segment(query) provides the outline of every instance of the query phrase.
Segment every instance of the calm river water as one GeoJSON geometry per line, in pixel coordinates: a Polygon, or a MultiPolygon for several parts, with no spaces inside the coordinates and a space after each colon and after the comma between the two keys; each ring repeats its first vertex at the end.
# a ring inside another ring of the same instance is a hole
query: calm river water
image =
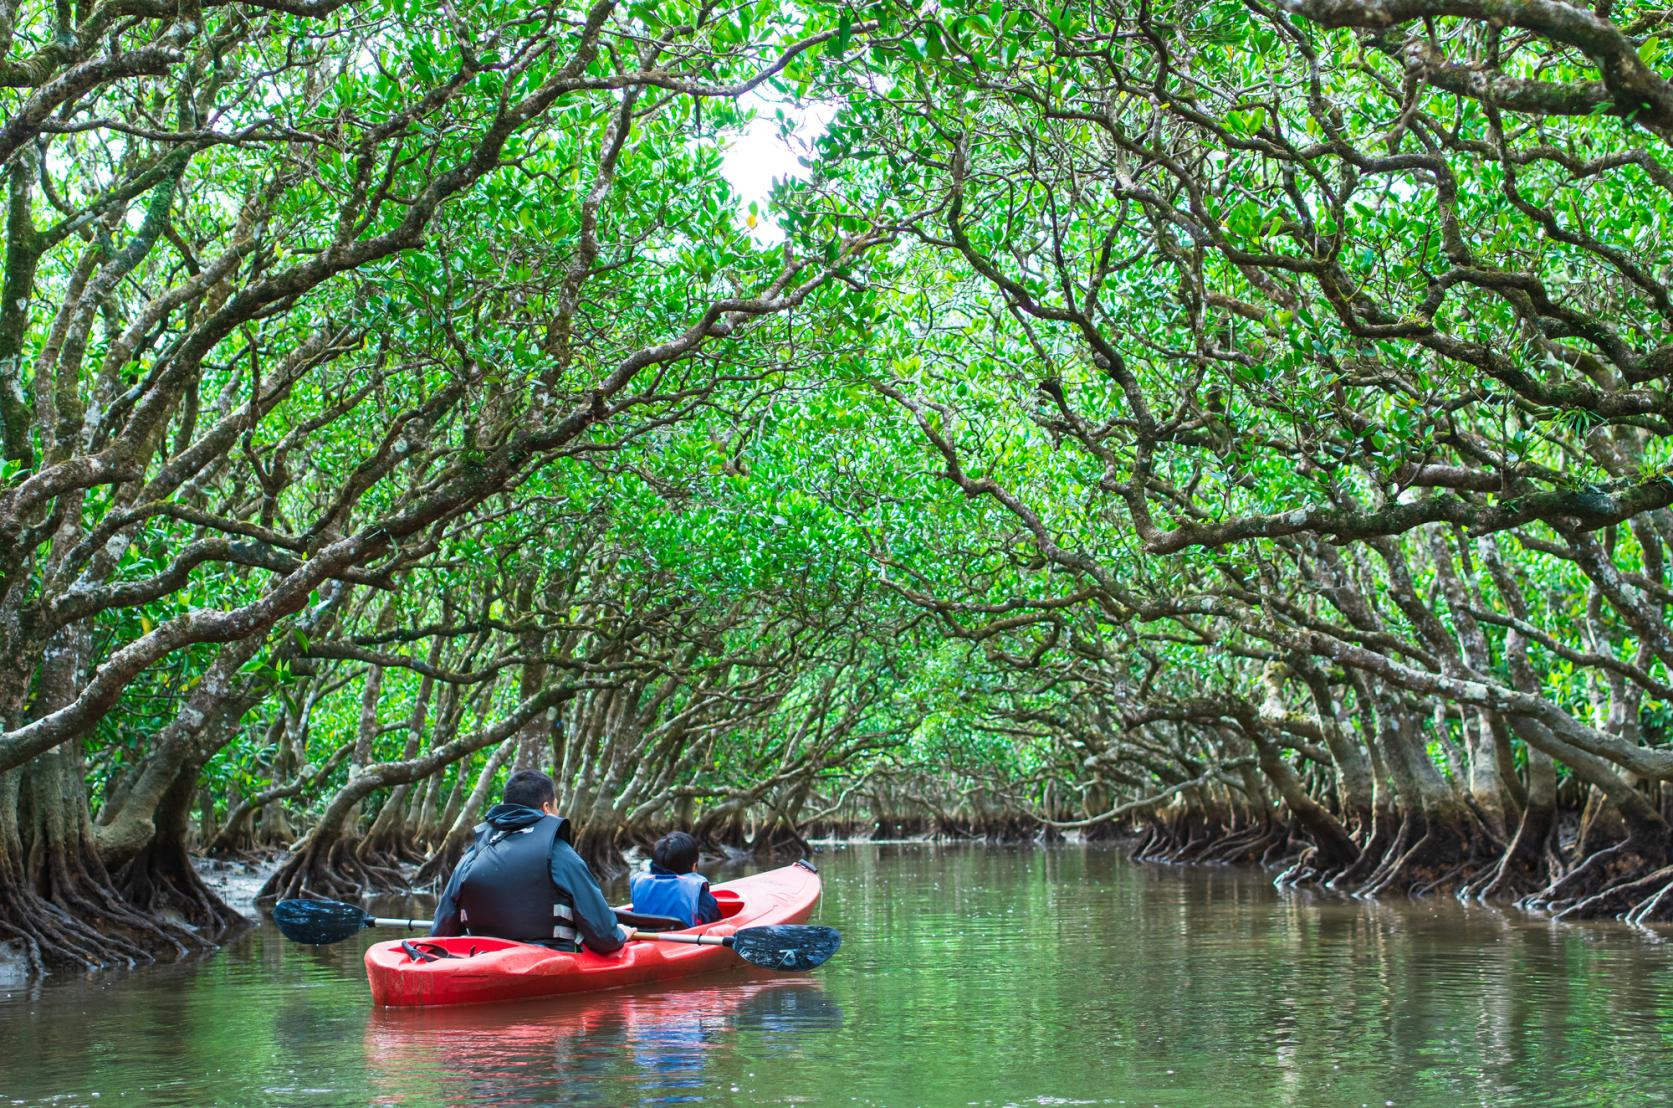
{"type": "Polygon", "coordinates": [[[908,845],[831,847],[820,857],[827,893],[818,919],[843,929],[844,949],[811,978],[727,975],[679,990],[599,994],[590,1000],[442,1011],[374,1012],[355,944],[315,951],[287,945],[266,925],[194,964],[52,981],[30,992],[0,993],[0,1103],[290,1104],[1037,1104],[1292,1105],[1647,1104],[1673,1100],[1673,937],[1613,926],[1564,926],[1449,902],[1367,904],[1276,894],[1258,873],[1138,868],[1099,848],[1010,851],[908,845]]]}

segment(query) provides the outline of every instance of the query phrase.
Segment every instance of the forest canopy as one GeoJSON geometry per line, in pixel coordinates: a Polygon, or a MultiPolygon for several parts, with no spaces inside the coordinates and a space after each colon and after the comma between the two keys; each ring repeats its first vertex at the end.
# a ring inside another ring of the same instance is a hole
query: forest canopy
{"type": "Polygon", "coordinates": [[[1139,858],[1264,863],[1288,886],[1483,897],[1564,915],[1673,920],[1672,637],[1672,264],[1673,17],[1656,4],[1533,0],[1316,0],[1029,4],[346,3],[342,1],[16,3],[0,14],[0,160],[6,194],[0,344],[0,932],[38,969],[134,961],[205,947],[240,921],[196,873],[194,857],[283,853],[265,897],[419,889],[450,869],[510,769],[550,771],[585,858],[602,873],[674,823],[714,850],[801,851],[814,833],[1126,837],[1139,858]],[[776,125],[814,135],[799,172],[746,202],[727,170],[740,135],[776,125]]]}

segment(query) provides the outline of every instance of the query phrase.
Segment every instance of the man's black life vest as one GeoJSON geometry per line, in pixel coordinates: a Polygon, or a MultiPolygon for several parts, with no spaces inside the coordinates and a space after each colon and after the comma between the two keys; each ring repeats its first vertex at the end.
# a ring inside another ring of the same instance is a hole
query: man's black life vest
{"type": "Polygon", "coordinates": [[[480,829],[459,892],[460,918],[467,934],[489,936],[534,943],[565,950],[580,950],[579,934],[574,925],[573,902],[567,890],[560,889],[551,878],[550,859],[554,841],[562,826],[562,820],[545,814],[536,822],[524,828],[506,829],[484,824],[480,829]]]}

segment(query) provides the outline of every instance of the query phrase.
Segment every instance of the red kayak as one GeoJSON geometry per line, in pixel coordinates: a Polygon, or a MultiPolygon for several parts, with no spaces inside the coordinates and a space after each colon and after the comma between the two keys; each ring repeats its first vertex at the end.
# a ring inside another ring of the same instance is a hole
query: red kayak
{"type": "MultiPolygon", "coordinates": [[[[609,955],[561,952],[530,944],[479,936],[424,939],[426,949],[444,948],[451,956],[430,961],[415,960],[399,940],[379,943],[368,948],[365,959],[373,1002],[381,1006],[432,1006],[470,1004],[572,994],[686,977],[739,966],[739,959],[726,947],[636,941],[609,955]]],[[[723,914],[719,922],[686,930],[686,934],[730,935],[743,927],[806,922],[819,898],[822,884],[814,871],[799,864],[716,885],[712,890],[723,914]]]]}

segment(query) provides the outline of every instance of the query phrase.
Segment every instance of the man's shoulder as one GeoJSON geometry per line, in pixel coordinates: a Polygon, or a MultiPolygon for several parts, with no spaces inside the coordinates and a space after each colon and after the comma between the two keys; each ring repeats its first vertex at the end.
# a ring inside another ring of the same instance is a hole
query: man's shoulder
{"type": "Polygon", "coordinates": [[[552,843],[550,857],[555,877],[558,870],[562,870],[565,877],[596,883],[587,864],[571,844],[560,837],[555,837],[552,843]]]}

